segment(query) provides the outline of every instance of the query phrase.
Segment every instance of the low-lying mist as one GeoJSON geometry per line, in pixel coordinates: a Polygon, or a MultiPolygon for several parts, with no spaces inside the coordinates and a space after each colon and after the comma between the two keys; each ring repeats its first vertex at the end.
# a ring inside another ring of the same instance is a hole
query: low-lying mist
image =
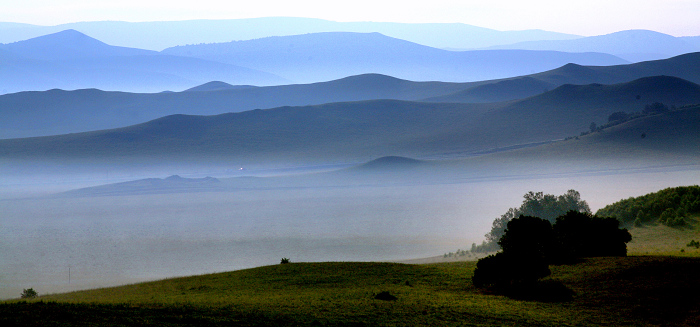
{"type": "MultiPolygon", "coordinates": [[[[281,177],[219,178],[218,189],[154,194],[72,195],[46,196],[42,185],[24,188],[21,196],[5,190],[0,205],[0,298],[18,297],[23,288],[33,288],[43,294],[180,276],[224,271],[278,263],[283,256],[295,261],[395,261],[439,255],[459,249],[468,249],[472,242],[480,243],[494,219],[510,208],[520,205],[523,194],[531,190],[560,195],[570,189],[578,190],[594,211],[607,204],[667,187],[697,183],[700,173],[696,168],[680,170],[621,171],[583,174],[531,175],[521,172],[505,179],[500,175],[484,173],[483,177],[470,179],[450,179],[448,175],[431,174],[419,179],[383,179],[381,172],[366,173],[348,170],[338,174],[316,174],[281,177]],[[30,196],[32,191],[43,196],[30,196]]],[[[54,191],[67,190],[71,185],[52,185],[54,191]]]]}

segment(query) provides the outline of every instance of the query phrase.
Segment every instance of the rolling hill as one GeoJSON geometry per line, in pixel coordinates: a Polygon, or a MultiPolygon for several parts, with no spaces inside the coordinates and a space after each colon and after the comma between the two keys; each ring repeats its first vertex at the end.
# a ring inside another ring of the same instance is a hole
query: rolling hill
{"type": "MultiPolygon", "coordinates": [[[[94,90],[23,92],[0,96],[0,138],[14,138],[53,135],[123,127],[174,114],[211,115],[257,109],[266,109],[284,106],[316,105],[325,103],[382,99],[388,99],[433,102],[473,103],[516,100],[540,94],[564,84],[607,84],[622,83],[649,76],[665,75],[679,77],[695,83],[700,83],[700,53],[692,53],[664,60],[645,62],[635,64],[603,67],[569,64],[550,71],[516,78],[468,83],[414,82],[376,74],[359,75],[322,83],[258,87],[213,83],[190,89],[186,92],[149,94],[113,92],[94,90]]],[[[640,97],[650,91],[639,91],[640,101],[632,102],[640,106],[656,101],[651,97],[640,97]]],[[[679,105],[686,104],[674,100],[661,99],[657,101],[679,105]]],[[[607,118],[602,116],[595,119],[598,123],[607,118]]]]}
{"type": "Polygon", "coordinates": [[[465,89],[451,94],[425,99],[426,101],[441,102],[488,102],[505,101],[537,95],[565,84],[573,84],[582,85],[595,83],[600,84],[612,84],[628,82],[645,77],[666,75],[681,78],[696,83],[700,83],[700,52],[681,55],[663,60],[656,60],[625,65],[603,66],[583,66],[571,63],[552,70],[520,77],[490,81],[485,81],[478,84],[467,84],[465,89]]]}
{"type": "Polygon", "coordinates": [[[31,90],[97,88],[109,90],[148,92],[158,92],[166,90],[182,90],[211,80],[221,80],[236,84],[250,84],[267,85],[286,84],[287,80],[269,73],[233,65],[192,58],[164,55],[157,52],[131,48],[111,46],[73,30],[67,30],[52,34],[14,43],[0,45],[0,56],[13,59],[6,62],[0,73],[0,93],[8,93],[31,90]]]}
{"type": "Polygon", "coordinates": [[[134,160],[157,160],[197,163],[234,161],[247,163],[274,162],[359,162],[368,158],[392,155],[419,158],[442,156],[462,156],[532,143],[541,143],[575,135],[588,130],[591,121],[603,125],[612,112],[639,110],[649,102],[663,102],[669,105],[700,103],[700,85],[671,77],[653,77],[622,84],[610,85],[563,86],[538,96],[506,104],[443,104],[388,100],[377,100],[258,110],[212,116],[175,115],[124,128],[49,137],[0,140],[0,155],[6,159],[51,158],[134,160]],[[638,94],[644,95],[644,101],[637,99],[638,94]]]}
{"type": "Polygon", "coordinates": [[[298,83],[309,83],[335,79],[357,74],[376,73],[417,81],[433,81],[466,82],[518,76],[549,70],[568,63],[603,66],[623,64],[628,62],[614,56],[600,53],[569,53],[549,51],[511,50],[450,51],[433,48],[375,33],[330,32],[278,37],[270,37],[252,40],[222,43],[181,46],[165,49],[161,53],[172,55],[192,57],[242,66],[273,73],[298,83]]]}
{"type": "Polygon", "coordinates": [[[416,100],[427,97],[451,93],[463,88],[463,84],[436,82],[413,82],[375,74],[346,77],[339,80],[321,83],[266,87],[226,86],[219,83],[203,85],[185,92],[148,94],[138,93],[109,92],[92,89],[71,91],[53,90],[42,92],[22,92],[0,96],[0,138],[12,138],[54,135],[129,126],[172,114],[211,115],[257,109],[266,109],[283,106],[317,105],[322,103],[383,99],[416,100]]]}

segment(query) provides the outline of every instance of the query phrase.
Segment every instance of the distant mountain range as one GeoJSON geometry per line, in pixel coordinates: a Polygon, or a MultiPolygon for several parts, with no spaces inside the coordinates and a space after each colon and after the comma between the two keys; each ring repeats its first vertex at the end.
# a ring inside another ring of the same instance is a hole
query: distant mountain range
{"type": "Polygon", "coordinates": [[[171,55],[192,57],[246,67],[275,74],[299,83],[308,83],[336,79],[347,76],[368,73],[377,73],[415,81],[433,81],[462,82],[486,80],[530,74],[556,68],[568,63],[603,66],[629,63],[612,55],[599,53],[572,53],[549,51],[514,50],[448,51],[429,47],[375,33],[330,32],[278,37],[271,37],[246,41],[182,46],[165,49],[162,53],[171,55]]]}
{"type": "Polygon", "coordinates": [[[696,37],[675,37],[665,34],[647,30],[627,30],[604,35],[565,40],[543,40],[529,41],[513,44],[492,46],[488,49],[511,49],[534,50],[544,50],[570,52],[595,52],[612,54],[632,62],[636,62],[663,59],[687,53],[700,51],[700,45],[696,37]]]}
{"type": "Polygon", "coordinates": [[[491,104],[444,104],[390,100],[379,100],[257,110],[211,116],[173,115],[137,125],[117,129],[39,138],[0,140],[0,156],[6,158],[80,158],[139,161],[157,158],[165,162],[178,161],[195,163],[214,162],[230,162],[245,163],[279,161],[318,162],[352,162],[374,157],[393,155],[418,158],[425,157],[461,156],[531,143],[541,143],[576,135],[589,129],[591,123],[604,124],[611,113],[619,111],[641,111],[645,104],[658,101],[669,105],[700,104],[700,85],[676,78],[659,76],[613,85],[565,85],[541,95],[509,103],[491,104]]]}
{"type": "MultiPolygon", "coordinates": [[[[63,134],[129,126],[173,114],[212,115],[256,109],[266,109],[284,106],[318,105],[323,103],[388,99],[431,102],[483,103],[516,100],[540,94],[566,84],[609,84],[622,83],[649,76],[674,76],[696,83],[700,83],[700,53],[693,53],[664,60],[625,65],[598,67],[569,64],[550,71],[517,78],[469,83],[413,82],[376,74],[359,75],[322,83],[274,86],[269,87],[235,86],[221,82],[204,84],[186,92],[147,94],[108,92],[92,89],[72,91],[53,90],[44,92],[22,92],[0,96],[0,138],[12,138],[63,134]]],[[[640,93],[642,105],[653,101],[653,97],[646,98],[645,93],[640,93]]],[[[673,101],[667,104],[684,104],[673,101]]]]}
{"type": "Polygon", "coordinates": [[[463,24],[420,24],[365,22],[336,22],[310,18],[269,17],[263,18],[220,20],[200,20],[157,22],[139,22],[135,23],[111,21],[70,23],[54,26],[42,26],[12,23],[0,23],[0,43],[8,43],[24,40],[69,29],[73,29],[101,40],[109,44],[160,51],[166,48],[180,45],[206,43],[216,43],[263,38],[271,36],[285,36],[311,33],[336,32],[381,33],[388,36],[438,48],[474,49],[496,45],[538,40],[554,40],[578,38],[580,36],[537,30],[511,31],[500,31],[463,24]]]}
{"type": "Polygon", "coordinates": [[[221,83],[208,83],[185,92],[148,94],[138,93],[109,92],[93,89],[70,91],[54,90],[39,92],[22,92],[0,96],[0,138],[9,138],[54,135],[129,126],[173,114],[209,115],[286,106],[318,105],[323,103],[383,99],[415,100],[452,93],[465,88],[463,84],[436,82],[412,82],[381,75],[371,74],[345,78],[331,82],[263,87],[227,86],[221,83]]]}
{"type": "Polygon", "coordinates": [[[160,53],[148,50],[111,46],[74,30],[65,31],[0,46],[0,58],[5,64],[0,73],[0,93],[9,93],[31,90],[96,88],[107,90],[141,92],[180,91],[209,81],[220,81],[234,85],[274,85],[325,81],[365,73],[380,73],[413,80],[435,80],[460,82],[509,77],[552,69],[570,62],[587,65],[609,65],[627,63],[622,59],[606,54],[593,53],[579,54],[545,51],[503,50],[464,52],[454,52],[432,48],[374,33],[323,33],[271,38],[250,41],[171,48],[160,53]]]}
{"type": "Polygon", "coordinates": [[[97,88],[108,90],[116,90],[146,92],[158,92],[166,90],[182,90],[207,81],[222,79],[238,84],[250,84],[267,85],[284,84],[290,81],[269,73],[233,65],[193,58],[164,55],[157,52],[138,49],[110,46],[74,30],[67,30],[54,34],[9,44],[0,45],[0,59],[4,64],[0,74],[0,93],[9,93],[30,90],[97,88]]]}

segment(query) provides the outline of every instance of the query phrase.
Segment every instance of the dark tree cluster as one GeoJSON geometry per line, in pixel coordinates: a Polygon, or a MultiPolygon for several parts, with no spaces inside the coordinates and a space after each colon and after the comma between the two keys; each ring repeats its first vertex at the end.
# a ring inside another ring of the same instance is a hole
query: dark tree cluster
{"type": "Polygon", "coordinates": [[[512,220],[520,216],[530,216],[543,218],[551,223],[555,222],[556,218],[571,211],[590,213],[590,209],[586,201],[581,200],[580,193],[574,190],[569,190],[565,194],[557,196],[540,192],[529,192],[525,194],[523,202],[519,208],[511,208],[504,214],[494,220],[492,226],[491,231],[485,235],[486,239],[481,245],[472,245],[472,252],[489,252],[496,251],[500,249],[498,242],[504,234],[507,224],[512,220]]]}
{"type": "Polygon", "coordinates": [[[487,288],[506,294],[513,292],[520,293],[524,290],[535,290],[539,279],[550,275],[549,265],[573,262],[583,257],[614,256],[627,256],[626,243],[632,240],[628,230],[619,228],[619,222],[613,218],[600,218],[584,212],[570,211],[556,219],[553,225],[547,220],[531,216],[521,216],[509,221],[504,234],[498,242],[503,251],[478,261],[472,280],[476,287],[487,288]]]}
{"type": "Polygon", "coordinates": [[[646,105],[641,113],[646,114],[653,114],[664,113],[670,111],[668,106],[662,103],[658,102],[654,102],[654,103],[646,105]]]}
{"type": "Polygon", "coordinates": [[[603,216],[615,217],[624,225],[641,226],[658,222],[668,226],[677,227],[689,225],[691,217],[700,215],[700,186],[696,185],[692,186],[671,188],[664,189],[658,192],[648,194],[638,197],[633,197],[617,202],[600,209],[596,215],[603,216]]]}

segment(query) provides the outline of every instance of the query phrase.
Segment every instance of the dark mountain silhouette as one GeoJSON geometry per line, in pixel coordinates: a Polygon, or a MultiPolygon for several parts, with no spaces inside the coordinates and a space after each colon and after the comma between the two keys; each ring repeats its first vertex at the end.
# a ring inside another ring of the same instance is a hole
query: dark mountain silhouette
{"type": "MultiPolygon", "coordinates": [[[[648,76],[664,75],[679,77],[700,84],[700,53],[692,53],[662,60],[606,67],[569,64],[550,71],[516,78],[468,83],[414,82],[376,74],[353,76],[329,82],[320,83],[249,88],[242,86],[208,92],[191,92],[148,94],[137,94],[94,90],[31,92],[24,92],[0,96],[0,113],[4,119],[0,123],[0,138],[10,138],[61,134],[128,126],[165,116],[175,114],[211,115],[255,109],[265,109],[283,106],[315,105],[324,103],[380,99],[415,100],[441,102],[474,102],[507,101],[536,95],[564,84],[607,84],[622,83],[648,76]]],[[[212,85],[205,85],[200,89],[210,89],[212,85]]]]}
{"type": "Polygon", "coordinates": [[[479,160],[489,162],[497,169],[509,169],[505,167],[515,162],[521,164],[520,171],[526,169],[533,173],[554,174],[564,171],[578,170],[581,174],[602,173],[672,171],[676,170],[697,169],[697,159],[700,155],[700,128],[700,105],[662,114],[651,115],[629,121],[588,135],[536,147],[494,154],[479,160]]]}
{"type": "MultiPolygon", "coordinates": [[[[137,93],[109,92],[92,89],[71,91],[53,90],[42,92],[22,92],[0,96],[0,138],[11,138],[62,134],[129,126],[172,114],[211,115],[255,109],[265,109],[283,106],[315,105],[323,103],[382,99],[414,100],[454,92],[463,88],[463,84],[435,82],[413,82],[375,74],[349,77],[334,81],[321,83],[267,87],[235,87],[216,91],[145,94],[137,93]]],[[[207,90],[211,86],[202,86],[207,90]]]]}
{"type": "Polygon", "coordinates": [[[429,46],[441,48],[472,49],[501,44],[509,44],[523,41],[542,40],[571,39],[579,36],[540,30],[500,31],[458,23],[450,24],[435,23],[425,24],[366,22],[338,22],[309,18],[277,17],[244,19],[143,22],[124,22],[112,21],[71,23],[54,26],[39,26],[26,24],[4,23],[0,28],[0,42],[8,43],[69,29],[74,29],[97,38],[111,44],[154,50],[160,50],[177,45],[207,43],[228,42],[234,40],[247,40],[273,36],[281,36],[311,33],[344,31],[349,32],[377,32],[390,36],[429,46]]]}
{"type": "Polygon", "coordinates": [[[210,161],[230,161],[243,162],[290,161],[346,162],[363,161],[368,157],[397,156],[417,158],[473,155],[501,148],[515,148],[560,139],[587,131],[592,121],[601,126],[614,111],[640,111],[650,102],[662,102],[670,106],[700,103],[700,86],[677,78],[660,76],[614,85],[565,85],[541,95],[509,103],[493,104],[476,104],[426,103],[390,100],[379,100],[257,110],[213,116],[173,115],[137,125],[118,129],[39,138],[0,140],[0,156],[11,158],[63,157],[70,158],[157,158],[165,160],[205,162],[210,161]]]}
{"type": "Polygon", "coordinates": [[[435,80],[457,82],[475,81],[524,75],[548,70],[571,62],[586,65],[612,65],[628,63],[622,59],[603,53],[569,53],[550,51],[508,50],[468,51],[450,51],[433,48],[375,33],[331,32],[267,38],[223,43],[180,46],[166,49],[161,52],[169,55],[187,56],[233,64],[273,73],[296,82],[307,83],[341,78],[345,76],[369,73],[378,73],[416,81],[430,81],[435,80]]]}
{"type": "Polygon", "coordinates": [[[478,84],[464,84],[468,87],[463,90],[452,94],[426,99],[427,101],[444,102],[486,102],[505,101],[537,95],[561,85],[568,84],[575,84],[582,85],[595,83],[602,84],[609,84],[624,83],[645,77],[665,75],[678,77],[696,83],[700,83],[700,53],[696,52],[682,55],[663,60],[649,61],[626,65],[604,66],[583,66],[570,63],[553,70],[521,77],[490,81],[484,81],[478,84]]]}
{"type": "Polygon", "coordinates": [[[558,139],[576,135],[587,130],[592,122],[602,125],[608,122],[608,118],[613,112],[622,111],[629,113],[642,111],[646,105],[656,102],[664,103],[668,106],[680,106],[700,103],[700,85],[674,77],[659,76],[644,78],[625,83],[609,85],[594,84],[586,85],[563,85],[553,90],[537,96],[517,101],[487,113],[484,117],[484,121],[499,126],[510,126],[501,130],[484,130],[485,138],[519,138],[524,143],[544,141],[538,134],[545,134],[552,139],[558,139]]]}
{"type": "Polygon", "coordinates": [[[569,40],[545,40],[531,41],[508,45],[502,45],[491,47],[491,49],[545,50],[571,52],[597,52],[613,54],[624,59],[634,62],[663,59],[687,53],[700,51],[700,46],[688,38],[682,38],[647,30],[627,30],[604,35],[587,37],[569,40]]]}
{"type": "Polygon", "coordinates": [[[238,66],[193,58],[164,55],[157,52],[137,49],[111,46],[73,30],[69,30],[10,44],[0,45],[0,57],[9,59],[0,71],[0,93],[8,93],[29,90],[45,90],[55,88],[71,89],[90,88],[146,92],[159,92],[165,90],[182,90],[212,80],[221,80],[235,84],[253,84],[266,85],[287,83],[288,81],[272,74],[238,66]]]}
{"type": "Polygon", "coordinates": [[[459,92],[448,95],[424,99],[425,101],[436,102],[482,103],[506,101],[525,98],[537,94],[545,92],[552,88],[556,87],[556,83],[547,82],[528,76],[495,81],[475,86],[459,92]]]}

